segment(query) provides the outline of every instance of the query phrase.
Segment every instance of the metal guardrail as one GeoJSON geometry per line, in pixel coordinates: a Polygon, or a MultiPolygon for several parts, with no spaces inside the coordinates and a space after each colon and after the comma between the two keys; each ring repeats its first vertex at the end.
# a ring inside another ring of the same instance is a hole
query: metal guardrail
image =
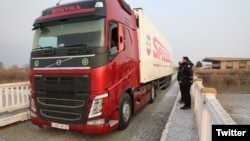
{"type": "Polygon", "coordinates": [[[12,83],[0,84],[0,127],[3,126],[19,121],[21,121],[29,119],[29,109],[28,111],[29,105],[29,95],[30,87],[29,82],[22,82],[18,83],[12,83]]]}
{"type": "Polygon", "coordinates": [[[191,93],[193,104],[194,110],[196,117],[197,126],[198,130],[199,138],[200,141],[212,141],[212,125],[225,124],[223,125],[232,124],[236,124],[235,122],[225,110],[216,98],[217,91],[213,88],[205,88],[202,83],[202,80],[198,79],[197,78],[192,86],[191,93]]]}

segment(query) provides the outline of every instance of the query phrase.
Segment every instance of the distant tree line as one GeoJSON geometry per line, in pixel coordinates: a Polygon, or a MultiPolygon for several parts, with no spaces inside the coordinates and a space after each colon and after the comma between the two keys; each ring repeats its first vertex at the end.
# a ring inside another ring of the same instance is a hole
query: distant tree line
{"type": "Polygon", "coordinates": [[[215,88],[218,92],[219,93],[238,93],[245,92],[250,93],[250,70],[248,69],[195,69],[194,72],[196,77],[201,78],[202,80],[203,85],[206,87],[210,87],[215,88]]]}

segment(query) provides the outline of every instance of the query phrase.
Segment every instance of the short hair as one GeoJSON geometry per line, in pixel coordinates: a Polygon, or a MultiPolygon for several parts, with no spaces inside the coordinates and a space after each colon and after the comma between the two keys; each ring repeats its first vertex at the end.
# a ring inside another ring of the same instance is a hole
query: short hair
{"type": "Polygon", "coordinates": [[[183,59],[189,61],[189,58],[186,56],[184,56],[183,59]]]}

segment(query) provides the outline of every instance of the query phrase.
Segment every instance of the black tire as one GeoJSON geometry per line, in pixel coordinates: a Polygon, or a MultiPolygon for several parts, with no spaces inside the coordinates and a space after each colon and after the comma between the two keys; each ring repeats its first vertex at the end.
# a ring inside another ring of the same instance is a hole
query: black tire
{"type": "Polygon", "coordinates": [[[36,126],[40,129],[44,129],[44,126],[36,126]]]}
{"type": "Polygon", "coordinates": [[[127,128],[127,127],[129,124],[131,119],[132,113],[132,106],[131,99],[129,95],[130,94],[124,93],[121,98],[120,100],[119,107],[119,129],[122,130],[126,128],[127,128]]]}
{"type": "Polygon", "coordinates": [[[152,84],[151,92],[150,95],[150,99],[149,103],[153,103],[156,97],[156,88],[154,84],[152,84]]]}

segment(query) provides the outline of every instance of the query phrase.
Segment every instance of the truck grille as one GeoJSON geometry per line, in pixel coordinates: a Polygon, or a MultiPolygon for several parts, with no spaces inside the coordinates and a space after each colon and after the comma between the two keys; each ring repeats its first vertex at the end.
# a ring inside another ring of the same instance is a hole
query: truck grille
{"type": "Polygon", "coordinates": [[[71,124],[76,124],[84,122],[86,116],[85,116],[90,95],[90,79],[88,75],[73,75],[69,76],[49,75],[36,75],[34,79],[35,89],[35,95],[38,105],[38,110],[40,115],[42,119],[50,121],[71,124]]]}
{"type": "Polygon", "coordinates": [[[41,110],[41,112],[40,112],[42,116],[52,119],[58,120],[58,119],[71,122],[74,121],[76,121],[82,119],[82,114],[73,113],[65,112],[52,111],[48,110],[41,110]]]}
{"type": "Polygon", "coordinates": [[[79,108],[84,106],[84,101],[82,100],[75,100],[63,99],[47,98],[36,98],[38,99],[38,103],[43,104],[41,105],[54,106],[68,108],[79,108]]]}

